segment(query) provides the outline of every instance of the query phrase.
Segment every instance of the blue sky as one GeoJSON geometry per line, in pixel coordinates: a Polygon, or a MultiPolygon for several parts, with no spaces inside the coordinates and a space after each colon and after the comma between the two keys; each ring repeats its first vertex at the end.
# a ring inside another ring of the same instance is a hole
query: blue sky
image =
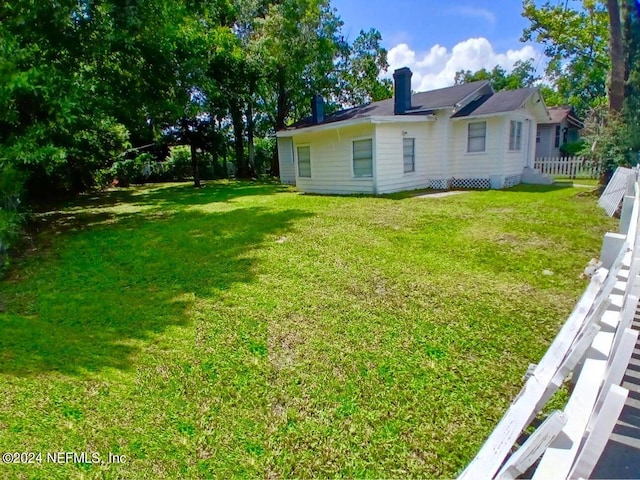
{"type": "Polygon", "coordinates": [[[332,4],[344,22],[343,32],[349,40],[355,39],[361,29],[377,28],[382,34],[384,47],[389,51],[390,72],[395,68],[409,66],[414,73],[412,87],[419,91],[451,85],[456,71],[462,69],[477,70],[484,67],[491,68],[498,64],[509,70],[516,61],[533,57],[536,65],[544,66],[540,60],[542,48],[538,45],[519,42],[523,28],[529,24],[521,15],[522,7],[520,0],[470,0],[466,1],[400,0],[332,0],[332,4]]]}

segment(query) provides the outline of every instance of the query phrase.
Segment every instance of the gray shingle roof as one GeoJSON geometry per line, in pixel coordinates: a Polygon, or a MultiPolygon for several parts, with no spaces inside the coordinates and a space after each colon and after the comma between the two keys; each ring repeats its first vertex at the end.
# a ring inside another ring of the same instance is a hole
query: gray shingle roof
{"type": "MultiPolygon", "coordinates": [[[[404,115],[426,114],[436,109],[455,106],[454,105],[475,92],[489,85],[489,81],[479,81],[425,92],[416,93],[412,95],[412,109],[407,111],[404,115]]],[[[341,121],[374,116],[394,116],[394,99],[392,98],[337,112],[327,116],[321,124],[327,124],[341,121]]],[[[305,128],[313,124],[310,116],[286,128],[291,129],[305,128]]]]}
{"type": "Polygon", "coordinates": [[[510,90],[498,92],[491,95],[484,95],[479,99],[469,104],[452,116],[452,118],[466,117],[471,116],[488,115],[513,111],[521,108],[530,97],[539,90],[536,88],[532,87],[515,90],[510,90]]]}

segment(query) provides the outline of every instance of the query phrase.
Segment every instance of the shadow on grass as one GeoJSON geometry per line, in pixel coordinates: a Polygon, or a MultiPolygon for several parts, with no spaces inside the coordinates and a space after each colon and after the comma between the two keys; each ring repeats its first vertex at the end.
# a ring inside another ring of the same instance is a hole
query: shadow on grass
{"type": "Polygon", "coordinates": [[[37,208],[30,229],[36,234],[43,230],[65,231],[83,229],[87,227],[112,222],[114,218],[121,218],[123,215],[115,215],[107,209],[122,207],[150,207],[156,216],[163,216],[169,214],[168,210],[177,211],[193,206],[232,201],[242,197],[274,194],[289,191],[288,187],[282,184],[224,180],[206,182],[201,189],[195,189],[191,183],[149,184],[121,189],[116,189],[84,195],[72,203],[37,208]]]}
{"type": "MultiPolygon", "coordinates": [[[[0,315],[0,372],[22,376],[48,372],[78,375],[105,368],[128,369],[139,347],[135,340],[144,339],[171,326],[187,325],[191,320],[188,310],[198,298],[214,299],[237,282],[253,282],[255,262],[253,251],[283,234],[295,220],[309,214],[298,210],[269,210],[254,206],[225,212],[173,211],[163,214],[160,208],[137,213],[78,213],[79,219],[69,213],[67,221],[85,225],[104,223],[60,238],[38,258],[27,259],[17,268],[29,273],[18,272],[13,279],[3,282],[0,303],[5,312],[0,315]]],[[[279,191],[275,186],[253,186],[231,187],[228,193],[215,189],[183,193],[182,187],[170,188],[171,192],[152,193],[153,201],[187,206],[206,201],[222,201],[236,196],[279,191]]]]}
{"type": "MultiPolygon", "coordinates": [[[[323,194],[313,194],[305,193],[304,195],[332,196],[359,198],[376,198],[390,200],[404,200],[422,196],[427,196],[439,194],[454,193],[458,192],[462,193],[473,192],[488,192],[492,190],[484,189],[454,189],[446,190],[424,189],[418,189],[377,195],[369,194],[353,194],[349,195],[323,194]]],[[[498,190],[504,192],[545,193],[569,188],[573,188],[573,184],[564,182],[551,185],[542,185],[520,184],[514,187],[498,190]]],[[[442,195],[443,198],[448,195],[442,195]]]]}
{"type": "MultiPolygon", "coordinates": [[[[205,204],[216,202],[224,202],[241,197],[259,195],[267,195],[287,191],[290,187],[277,183],[273,183],[233,180],[206,181],[201,188],[195,188],[192,183],[148,184],[125,188],[118,188],[84,195],[72,203],[61,204],[60,207],[72,206],[78,208],[101,208],[123,204],[165,206],[171,206],[175,207],[205,204]]],[[[38,211],[51,211],[51,204],[37,208],[38,211]]]]}

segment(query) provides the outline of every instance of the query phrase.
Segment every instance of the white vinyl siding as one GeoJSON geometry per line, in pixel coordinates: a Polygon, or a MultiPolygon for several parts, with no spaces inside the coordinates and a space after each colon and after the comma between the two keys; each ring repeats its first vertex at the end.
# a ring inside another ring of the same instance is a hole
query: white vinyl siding
{"type": "Polygon", "coordinates": [[[294,148],[292,138],[278,138],[277,143],[279,163],[280,178],[282,183],[287,184],[296,184],[295,176],[296,178],[294,158],[294,148]]]}
{"type": "Polygon", "coordinates": [[[509,148],[510,151],[520,151],[522,143],[522,122],[518,121],[513,121],[513,119],[510,123],[509,148]]]}
{"type": "Polygon", "coordinates": [[[474,153],[485,152],[486,148],[486,138],[487,122],[474,122],[468,124],[468,132],[467,153],[474,153]]]}
{"type": "Polygon", "coordinates": [[[445,128],[448,124],[451,112],[438,112],[438,120],[421,123],[386,123],[376,125],[374,150],[375,160],[375,177],[377,185],[377,193],[384,194],[393,192],[425,188],[429,185],[429,179],[440,175],[442,161],[443,141],[446,137],[445,128]],[[404,173],[404,138],[414,138],[414,173],[404,173]]]}
{"type": "MultiPolygon", "coordinates": [[[[302,132],[293,138],[294,152],[297,156],[296,146],[309,146],[311,151],[311,177],[298,177],[297,158],[295,167],[296,185],[300,191],[311,193],[328,194],[350,194],[355,193],[370,194],[374,193],[373,181],[374,177],[354,177],[353,172],[353,141],[368,138],[374,138],[375,132],[371,125],[357,125],[316,132],[302,132]]],[[[374,139],[373,151],[375,163],[376,147],[374,139]]],[[[374,163],[374,176],[376,172],[374,163]]]]}
{"type": "Polygon", "coordinates": [[[449,142],[450,154],[448,162],[448,174],[446,178],[464,179],[483,178],[487,179],[492,175],[498,174],[502,170],[500,166],[505,154],[507,154],[509,122],[502,117],[490,117],[483,121],[485,134],[483,138],[485,149],[481,152],[469,152],[469,123],[462,121],[454,122],[449,142]]]}
{"type": "Polygon", "coordinates": [[[403,138],[403,155],[404,173],[408,173],[415,172],[415,138],[403,138]]]}
{"type": "Polygon", "coordinates": [[[298,170],[298,176],[305,178],[311,178],[311,161],[310,146],[297,146],[298,170]]]}
{"type": "Polygon", "coordinates": [[[353,173],[354,177],[372,177],[373,173],[373,144],[372,139],[365,139],[363,140],[357,140],[353,141],[353,173]]]}

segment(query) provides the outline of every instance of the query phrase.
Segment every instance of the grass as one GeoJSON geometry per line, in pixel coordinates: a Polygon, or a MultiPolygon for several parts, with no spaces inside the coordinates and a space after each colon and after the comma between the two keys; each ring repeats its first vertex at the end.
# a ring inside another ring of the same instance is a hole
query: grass
{"type": "Polygon", "coordinates": [[[599,184],[599,179],[587,178],[570,178],[566,176],[555,176],[555,181],[557,185],[567,185],[586,186],[597,187],[599,184]]]}
{"type": "Polygon", "coordinates": [[[125,464],[89,463],[2,465],[2,475],[17,478],[156,478],[453,477],[471,459],[519,389],[528,364],[540,358],[586,285],[578,276],[590,258],[598,256],[603,233],[615,225],[597,209],[595,197],[583,189],[560,187],[520,187],[432,199],[400,194],[377,198],[300,195],[276,184],[212,183],[197,191],[186,185],[136,188],[86,197],[76,204],[39,215],[45,226],[33,251],[17,262],[0,286],[0,452],[82,452],[124,455],[125,464]]]}

